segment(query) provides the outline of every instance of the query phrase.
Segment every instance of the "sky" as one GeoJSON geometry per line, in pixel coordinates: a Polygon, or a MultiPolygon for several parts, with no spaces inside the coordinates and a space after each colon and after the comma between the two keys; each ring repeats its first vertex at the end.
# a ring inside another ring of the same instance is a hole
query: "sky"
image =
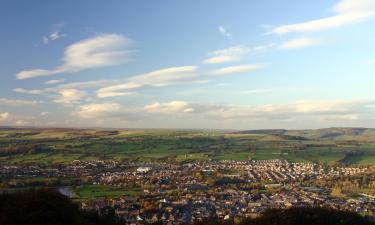
{"type": "Polygon", "coordinates": [[[191,128],[214,129],[310,129],[328,127],[375,127],[375,0],[317,0],[313,1],[277,0],[250,1],[246,0],[200,0],[184,1],[110,0],[104,1],[86,0],[42,1],[0,0],[0,126],[88,127],[129,128],[191,128]]]}

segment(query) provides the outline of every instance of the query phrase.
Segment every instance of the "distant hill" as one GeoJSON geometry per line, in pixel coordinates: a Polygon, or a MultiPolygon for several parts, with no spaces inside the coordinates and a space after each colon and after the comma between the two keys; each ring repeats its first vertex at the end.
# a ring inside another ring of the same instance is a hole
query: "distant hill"
{"type": "Polygon", "coordinates": [[[363,139],[370,138],[371,140],[375,140],[375,129],[369,128],[325,128],[321,129],[301,130],[270,129],[260,130],[247,130],[235,132],[233,133],[238,134],[256,134],[271,135],[275,135],[283,138],[289,140],[298,140],[299,138],[308,139],[330,139],[334,140],[342,138],[345,139],[349,138],[350,139],[358,139],[356,138],[363,139]]]}
{"type": "Polygon", "coordinates": [[[235,132],[233,133],[240,134],[264,134],[275,135],[284,134],[289,131],[282,129],[266,129],[262,130],[247,130],[235,132]]]}

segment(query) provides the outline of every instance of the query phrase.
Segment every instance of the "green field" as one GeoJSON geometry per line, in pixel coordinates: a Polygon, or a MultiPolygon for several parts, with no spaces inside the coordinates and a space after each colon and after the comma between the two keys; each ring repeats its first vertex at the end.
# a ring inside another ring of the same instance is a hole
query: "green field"
{"type": "Polygon", "coordinates": [[[73,191],[73,198],[76,199],[85,200],[103,198],[115,198],[123,196],[135,196],[140,194],[140,191],[134,190],[125,190],[121,188],[101,185],[85,185],[83,186],[79,186],[74,188],[73,191]]]}
{"type": "Polygon", "coordinates": [[[375,165],[375,131],[371,129],[339,128],[316,130],[288,131],[284,130],[268,130],[239,132],[188,130],[116,130],[88,129],[64,129],[0,129],[0,163],[13,164],[30,164],[34,163],[47,164],[68,164],[77,159],[82,160],[115,160],[150,161],[174,161],[179,162],[199,160],[249,160],[285,159],[294,162],[312,162],[330,164],[341,163],[348,164],[375,165]]]}

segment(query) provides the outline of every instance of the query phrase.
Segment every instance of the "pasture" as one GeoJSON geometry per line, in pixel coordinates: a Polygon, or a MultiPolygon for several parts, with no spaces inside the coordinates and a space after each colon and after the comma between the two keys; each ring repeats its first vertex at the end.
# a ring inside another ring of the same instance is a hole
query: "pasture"
{"type": "Polygon", "coordinates": [[[375,165],[375,140],[373,143],[375,132],[366,130],[363,135],[354,135],[347,130],[340,136],[337,129],[333,130],[334,134],[330,134],[329,130],[293,131],[273,130],[269,131],[239,132],[188,130],[120,130],[82,129],[78,130],[74,129],[0,129],[0,162],[8,164],[28,164],[37,163],[49,165],[54,164],[70,164],[74,159],[85,160],[106,160],[159,161],[179,162],[201,160],[250,160],[284,159],[294,162],[312,162],[328,164],[338,163],[364,165],[375,165]]]}

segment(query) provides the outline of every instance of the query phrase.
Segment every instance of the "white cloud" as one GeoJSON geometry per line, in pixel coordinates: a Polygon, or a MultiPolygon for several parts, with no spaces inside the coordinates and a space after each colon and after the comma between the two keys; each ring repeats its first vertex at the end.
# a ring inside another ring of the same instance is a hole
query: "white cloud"
{"type": "Polygon", "coordinates": [[[274,93],[282,93],[289,92],[291,91],[300,93],[305,92],[311,92],[316,90],[314,89],[304,87],[300,87],[296,88],[292,87],[275,87],[273,88],[266,88],[256,89],[241,91],[237,92],[240,94],[255,94],[274,93]]]}
{"type": "Polygon", "coordinates": [[[57,68],[54,70],[36,69],[29,70],[18,72],[20,73],[16,74],[16,78],[21,80],[23,79],[27,79],[35,77],[48,76],[63,72],[65,72],[62,70],[57,68]]]}
{"type": "Polygon", "coordinates": [[[264,89],[255,89],[251,90],[241,91],[240,94],[255,94],[270,93],[282,90],[279,88],[266,88],[264,89]]]}
{"type": "Polygon", "coordinates": [[[115,34],[102,34],[95,37],[83,40],[69,46],[65,50],[62,65],[51,70],[41,69],[35,69],[23,71],[20,72],[16,75],[17,79],[25,79],[43,76],[48,76],[60,73],[68,73],[77,72],[83,70],[114,65],[132,61],[132,51],[128,49],[130,45],[130,40],[121,35],[115,34]]]}
{"type": "Polygon", "coordinates": [[[18,93],[28,94],[39,95],[45,95],[49,93],[50,92],[54,92],[57,90],[52,88],[38,89],[28,90],[21,88],[16,88],[12,90],[18,93]]]}
{"type": "Polygon", "coordinates": [[[270,121],[291,120],[302,118],[308,121],[320,120],[322,118],[331,119],[335,117],[339,120],[344,121],[347,119],[356,120],[370,116],[374,113],[374,109],[370,106],[374,104],[374,101],[334,100],[332,101],[301,101],[285,104],[277,104],[246,106],[224,105],[190,103],[182,101],[173,101],[165,103],[160,103],[158,102],[144,106],[143,110],[147,112],[174,115],[194,117],[195,119],[200,118],[204,118],[210,120],[233,120],[237,121],[246,120],[266,120],[270,121]]]}
{"type": "Polygon", "coordinates": [[[147,86],[159,87],[179,83],[188,80],[190,80],[197,77],[196,71],[198,67],[192,66],[184,66],[182,67],[173,67],[162,69],[139,75],[131,77],[127,82],[115,85],[108,86],[100,89],[97,92],[97,97],[101,98],[106,97],[121,96],[129,94],[128,91],[134,89],[142,87],[147,86]]]}
{"type": "Polygon", "coordinates": [[[260,45],[253,47],[253,50],[257,52],[262,52],[273,48],[277,45],[274,43],[267,43],[269,44],[260,45]]]}
{"type": "Polygon", "coordinates": [[[31,94],[41,94],[41,92],[38,88],[38,91],[32,90],[27,90],[23,88],[14,88],[13,91],[18,93],[31,94]],[[31,93],[32,92],[34,93],[31,93]]]}
{"type": "Polygon", "coordinates": [[[209,58],[206,59],[202,62],[205,64],[214,64],[231,62],[241,60],[245,54],[246,55],[249,51],[249,49],[243,46],[235,46],[228,48],[214,51],[209,53],[209,58]]]}
{"type": "Polygon", "coordinates": [[[42,102],[39,101],[27,100],[14,99],[0,98],[0,105],[18,106],[25,106],[30,105],[28,106],[35,105],[42,103],[42,102]]]}
{"type": "Polygon", "coordinates": [[[26,126],[30,124],[30,122],[29,121],[21,120],[22,119],[18,120],[15,122],[15,126],[26,126]]]}
{"type": "Polygon", "coordinates": [[[230,34],[225,27],[221,25],[218,27],[219,32],[224,36],[226,37],[230,37],[231,36],[231,32],[230,34]]]}
{"type": "Polygon", "coordinates": [[[272,29],[270,33],[279,34],[284,34],[294,32],[309,32],[322,30],[331,28],[340,27],[345,25],[352,24],[368,20],[375,16],[375,1],[371,0],[341,0],[333,7],[333,11],[335,15],[329,17],[298,23],[286,25],[279,26],[272,29]]]}
{"type": "Polygon", "coordinates": [[[85,120],[96,125],[98,121],[107,123],[113,126],[121,126],[126,121],[127,125],[132,124],[138,127],[159,127],[157,126],[172,127],[201,128],[205,126],[227,128],[241,127],[247,129],[257,127],[279,127],[288,128],[293,127],[301,128],[318,127],[336,125],[345,126],[365,124],[370,121],[375,122],[372,118],[375,111],[375,101],[347,100],[317,101],[299,101],[290,103],[282,104],[250,105],[235,105],[203,103],[193,103],[177,100],[166,102],[156,102],[142,106],[136,106],[124,108],[117,103],[103,103],[82,105],[74,113],[80,118],[96,120],[85,120]]]}
{"type": "Polygon", "coordinates": [[[296,38],[298,39],[293,39],[285,42],[280,45],[279,48],[282,49],[292,49],[303,48],[312,46],[316,45],[320,43],[320,41],[314,39],[308,38],[296,38]]]}
{"type": "Polygon", "coordinates": [[[204,60],[203,63],[208,64],[213,64],[224,63],[236,61],[240,60],[241,59],[237,56],[231,55],[222,55],[218,56],[215,56],[204,60]]]}
{"type": "Polygon", "coordinates": [[[10,113],[6,112],[2,112],[1,114],[0,112],[0,121],[4,121],[8,119],[10,117],[10,113]]]}
{"type": "Polygon", "coordinates": [[[132,92],[107,92],[103,91],[105,92],[98,92],[97,95],[98,98],[102,98],[113,97],[125,96],[133,94],[132,92]]]}
{"type": "MultiPolygon", "coordinates": [[[[89,94],[92,94],[92,88],[102,87],[108,85],[112,84],[116,82],[115,80],[95,80],[91,81],[87,81],[68,83],[57,85],[56,87],[50,88],[27,90],[20,88],[13,89],[16,92],[26,94],[40,95],[44,95],[48,97],[53,99],[53,102],[61,104],[65,106],[72,106],[72,104],[80,103],[83,98],[87,101],[91,100],[89,94]],[[86,90],[80,90],[84,88],[86,90]]],[[[126,94],[114,93],[103,93],[103,97],[112,97],[116,96],[125,95],[126,94]]],[[[54,81],[48,83],[59,83],[54,81]]],[[[127,95],[132,93],[126,93],[127,95]]]]}
{"type": "Polygon", "coordinates": [[[49,114],[49,112],[41,112],[41,116],[45,116],[49,114]]]}
{"type": "Polygon", "coordinates": [[[165,103],[161,103],[157,102],[147,105],[144,106],[144,109],[148,112],[168,113],[187,113],[194,112],[194,108],[191,107],[187,102],[181,101],[170,101],[172,102],[165,103]]]}
{"type": "Polygon", "coordinates": [[[57,79],[53,80],[50,80],[45,82],[45,84],[49,84],[47,85],[54,84],[63,83],[65,80],[66,79],[57,79]]]}
{"type": "Polygon", "coordinates": [[[74,103],[78,103],[82,98],[86,97],[86,92],[80,90],[72,89],[62,89],[57,92],[61,95],[54,100],[54,102],[59,103],[66,105],[70,105],[74,103]]]}
{"type": "Polygon", "coordinates": [[[64,26],[64,24],[62,23],[58,24],[54,24],[52,27],[52,29],[49,35],[43,36],[42,39],[43,44],[47,44],[51,41],[54,41],[66,36],[66,34],[62,34],[60,31],[64,26]]]}
{"type": "Polygon", "coordinates": [[[99,104],[89,104],[80,106],[77,112],[77,115],[82,118],[88,119],[93,118],[99,118],[107,116],[120,111],[121,107],[118,103],[101,103],[99,104]]]}
{"type": "Polygon", "coordinates": [[[60,31],[53,31],[49,36],[50,40],[56,40],[60,38],[61,36],[59,32],[60,31]]]}
{"type": "Polygon", "coordinates": [[[222,68],[212,71],[211,75],[224,75],[240,73],[250,72],[255,71],[261,69],[265,67],[265,65],[261,64],[242,64],[244,65],[239,65],[227,67],[222,68]]]}
{"type": "Polygon", "coordinates": [[[77,82],[62,84],[57,86],[57,89],[75,89],[90,88],[101,87],[115,82],[116,81],[106,80],[94,80],[90,81],[87,81],[77,82]]]}
{"type": "MultiPolygon", "coordinates": [[[[53,88],[36,89],[28,90],[21,88],[16,88],[12,90],[19,93],[38,95],[45,95],[57,93],[62,90],[67,89],[82,89],[91,88],[102,87],[117,82],[114,80],[94,80],[90,81],[76,82],[61,84],[53,88]]],[[[53,80],[52,84],[57,82],[61,80],[53,80]]]]}

